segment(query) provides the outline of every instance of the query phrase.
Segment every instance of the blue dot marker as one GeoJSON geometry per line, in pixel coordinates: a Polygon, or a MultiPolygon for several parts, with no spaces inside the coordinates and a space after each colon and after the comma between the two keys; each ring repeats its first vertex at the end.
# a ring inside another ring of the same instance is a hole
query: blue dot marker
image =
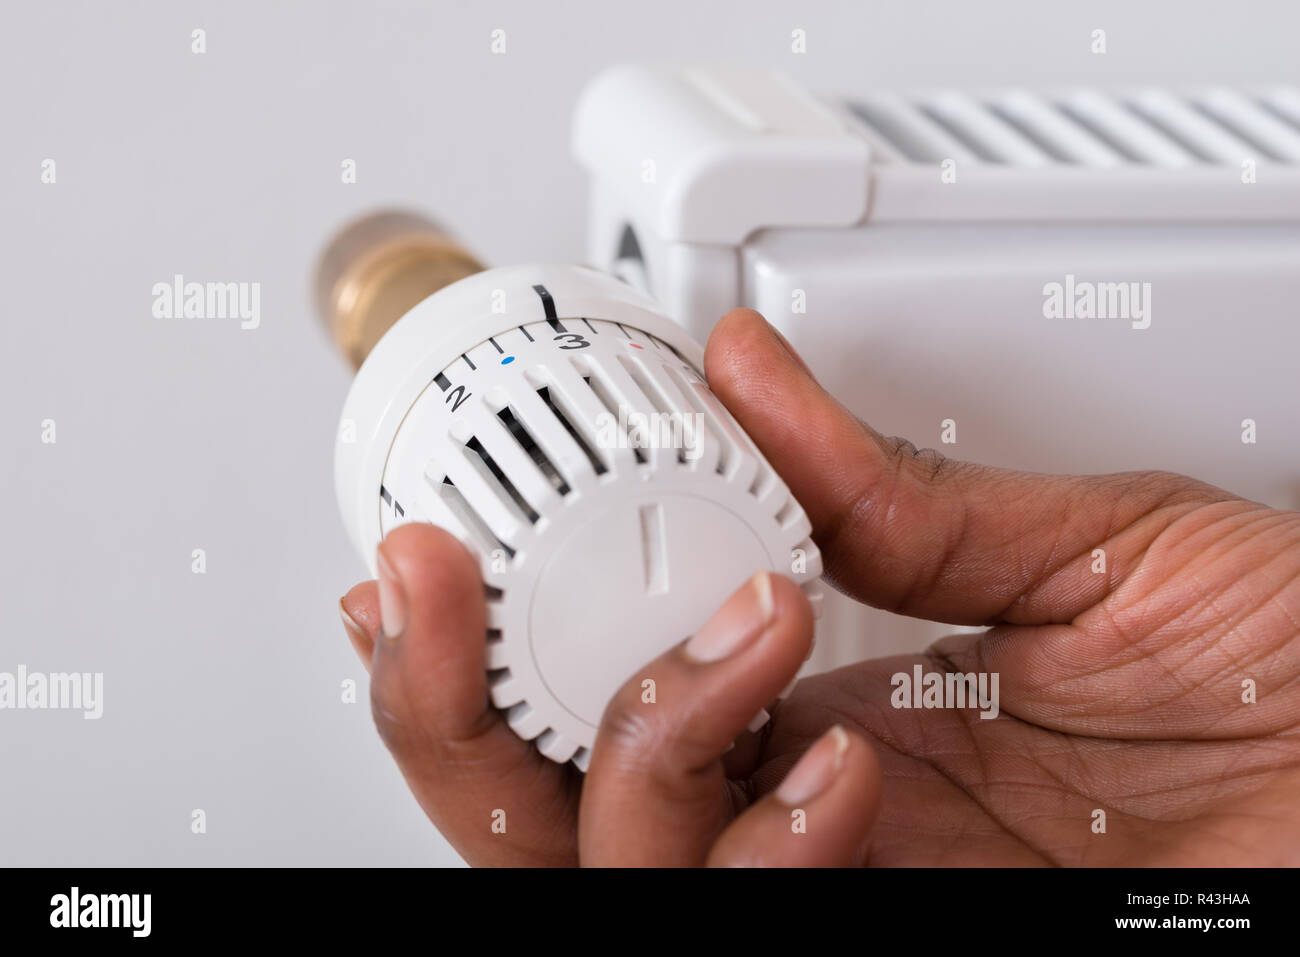
{"type": "Polygon", "coordinates": [[[503,365],[507,365],[513,362],[515,358],[514,356],[507,356],[502,358],[500,364],[503,365]]]}

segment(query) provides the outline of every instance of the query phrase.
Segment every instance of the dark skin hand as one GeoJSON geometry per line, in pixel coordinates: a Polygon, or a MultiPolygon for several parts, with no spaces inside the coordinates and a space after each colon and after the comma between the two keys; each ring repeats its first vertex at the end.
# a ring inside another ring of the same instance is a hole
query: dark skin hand
{"type": "Polygon", "coordinates": [[[452,536],[429,525],[401,526],[380,547],[383,584],[360,583],[342,599],[348,635],[371,671],[376,724],[423,809],[461,854],[475,865],[1034,865],[1300,865],[1300,513],[1274,510],[1182,476],[1154,471],[1082,478],[1028,474],[957,462],[874,432],[826,394],[780,335],[752,310],[735,310],[718,323],[706,350],[707,381],[789,485],[808,513],[832,583],[860,601],[898,613],[989,630],[945,638],[920,655],[869,661],[803,680],[757,736],[743,731],[750,717],[794,677],[811,643],[813,617],[801,591],[780,575],[758,576],[739,590],[704,630],[710,640],[679,645],[632,677],[607,708],[587,776],[543,758],[489,707],[483,664],[484,614],[477,562],[452,536]],[[1001,716],[984,721],[977,710],[902,710],[891,707],[891,676],[920,662],[926,671],[999,673],[1001,716]],[[650,675],[658,682],[657,704],[641,704],[640,681],[650,675]],[[507,811],[506,834],[491,829],[495,809],[507,811]],[[1105,550],[1105,573],[1094,572],[1095,549],[1105,550]],[[1094,833],[1095,810],[1105,811],[1105,833],[1094,833]]]}

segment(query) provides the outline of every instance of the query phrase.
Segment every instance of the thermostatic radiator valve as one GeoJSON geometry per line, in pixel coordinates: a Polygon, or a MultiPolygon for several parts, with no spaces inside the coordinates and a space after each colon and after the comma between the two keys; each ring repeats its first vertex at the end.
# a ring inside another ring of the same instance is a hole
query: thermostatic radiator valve
{"type": "MultiPolygon", "coordinates": [[[[345,404],[336,445],[335,472],[340,508],[351,539],[374,571],[377,544],[402,522],[429,522],[453,532],[478,556],[487,595],[486,661],[492,700],[514,730],[552,760],[585,766],[605,704],[635,671],[698,629],[729,594],[760,568],[784,574],[800,583],[819,611],[821,562],[806,515],[785,484],[703,380],[702,349],[643,294],[605,272],[573,265],[522,265],[473,272],[474,259],[419,220],[377,218],[350,228],[324,258],[320,302],[348,355],[363,360],[345,404]],[[356,241],[358,232],[377,237],[372,244],[356,241]]],[[[769,717],[762,711],[750,727],[756,731],[769,717]]]]}

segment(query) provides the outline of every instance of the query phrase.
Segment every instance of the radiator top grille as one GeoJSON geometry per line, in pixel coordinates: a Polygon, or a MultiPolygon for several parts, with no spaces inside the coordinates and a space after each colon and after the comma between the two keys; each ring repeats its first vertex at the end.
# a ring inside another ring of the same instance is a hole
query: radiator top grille
{"type": "Polygon", "coordinates": [[[1300,91],[1290,86],[1254,93],[1219,87],[1188,96],[1154,88],[1118,95],[1085,88],[1055,96],[1017,89],[981,96],[954,91],[922,96],[879,94],[856,98],[846,104],[863,124],[880,163],[929,164],[951,159],[961,163],[1015,167],[1074,166],[1095,169],[1141,166],[1175,169],[1203,166],[1237,166],[1247,160],[1291,166],[1300,164],[1300,91]]]}

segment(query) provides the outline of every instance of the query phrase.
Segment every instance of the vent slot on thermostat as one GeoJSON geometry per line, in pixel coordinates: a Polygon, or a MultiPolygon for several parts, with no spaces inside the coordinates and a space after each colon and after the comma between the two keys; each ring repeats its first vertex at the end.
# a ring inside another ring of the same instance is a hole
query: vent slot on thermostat
{"type": "Polygon", "coordinates": [[[539,515],[521,494],[488,451],[484,447],[477,437],[471,437],[465,444],[465,449],[472,453],[469,457],[472,463],[480,464],[487,469],[486,479],[490,476],[498,487],[528,520],[532,525],[538,521],[539,515]]]}
{"type": "Polygon", "coordinates": [[[556,467],[521,421],[514,414],[508,406],[498,411],[497,415],[515,440],[543,474],[551,486],[562,496],[568,495],[571,489],[556,467]]]}
{"type": "Polygon", "coordinates": [[[620,355],[617,360],[639,388],[656,407],[653,411],[669,417],[665,420],[673,427],[683,430],[681,436],[683,441],[677,449],[677,458],[679,463],[684,464],[688,463],[685,433],[687,408],[681,407],[675,409],[673,397],[667,394],[660,383],[652,380],[640,363],[628,356],[620,355]]]}
{"type": "MultiPolygon", "coordinates": [[[[606,386],[598,376],[588,373],[584,368],[577,368],[583,379],[607,412],[614,417],[615,422],[620,421],[619,410],[619,404],[606,386]]],[[[648,457],[644,450],[628,440],[624,430],[623,437],[624,443],[633,454],[638,465],[648,463],[648,457]]]]}
{"type": "Polygon", "coordinates": [[[486,553],[499,549],[505,552],[512,559],[516,551],[495,534],[450,478],[444,475],[435,487],[435,492],[443,504],[466,531],[480,549],[486,553]]]}
{"type": "Polygon", "coordinates": [[[598,476],[605,474],[608,470],[606,465],[594,447],[577,427],[572,416],[552,395],[549,387],[544,386],[537,389],[538,395],[582,451],[598,476]]]}

